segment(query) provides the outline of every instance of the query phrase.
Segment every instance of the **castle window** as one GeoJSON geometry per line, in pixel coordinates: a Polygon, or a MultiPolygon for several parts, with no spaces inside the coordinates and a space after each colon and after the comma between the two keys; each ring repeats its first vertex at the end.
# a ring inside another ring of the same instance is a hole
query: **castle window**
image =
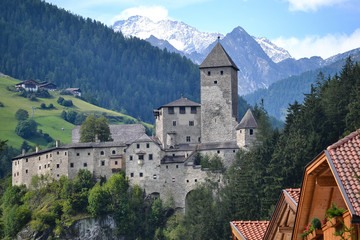
{"type": "Polygon", "coordinates": [[[168,169],[168,165],[166,165],[166,169],[168,169]]]}
{"type": "Polygon", "coordinates": [[[115,165],[118,165],[118,161],[115,161],[115,165]]]}
{"type": "Polygon", "coordinates": [[[172,182],[175,182],[175,178],[172,178],[172,182]]]}
{"type": "Polygon", "coordinates": [[[48,169],[50,166],[50,164],[48,164],[48,169]]]}
{"type": "Polygon", "coordinates": [[[191,141],[190,136],[187,136],[186,138],[186,142],[190,142],[191,141]]]}
{"type": "Polygon", "coordinates": [[[207,74],[208,74],[209,77],[211,74],[211,72],[209,70],[207,74]]]}
{"type": "Polygon", "coordinates": [[[176,168],[178,168],[178,165],[176,165],[176,168]]]}
{"type": "Polygon", "coordinates": [[[28,162],[28,158],[26,158],[26,162],[28,162]]]}
{"type": "Polygon", "coordinates": [[[52,154],[50,154],[50,157],[52,157],[52,154]]]}
{"type": "Polygon", "coordinates": [[[129,159],[131,162],[133,160],[133,156],[130,156],[129,159]]]}
{"type": "Polygon", "coordinates": [[[148,142],[146,145],[146,148],[150,148],[150,144],[148,142]]]}
{"type": "Polygon", "coordinates": [[[195,179],[195,182],[197,182],[197,179],[195,179]]]}
{"type": "Polygon", "coordinates": [[[235,151],[237,150],[233,150],[233,153],[237,152],[235,151]]]}
{"type": "Polygon", "coordinates": [[[223,71],[220,71],[220,74],[223,75],[223,71]]]}
{"type": "Polygon", "coordinates": [[[253,135],[253,129],[250,129],[250,135],[253,135]]]}
{"type": "Polygon", "coordinates": [[[116,154],[116,151],[114,150],[112,150],[112,154],[116,154]]]}
{"type": "Polygon", "coordinates": [[[75,154],[78,156],[80,156],[80,153],[75,154]]]}
{"type": "Polygon", "coordinates": [[[173,126],[176,126],[176,121],[173,121],[173,126]]]}
{"type": "Polygon", "coordinates": [[[103,155],[104,155],[104,151],[101,151],[100,154],[103,155]]]}
{"type": "Polygon", "coordinates": [[[67,152],[65,152],[65,157],[67,154],[67,152]]]}
{"type": "Polygon", "coordinates": [[[153,179],[157,179],[157,175],[155,173],[153,176],[153,179]]]}
{"type": "Polygon", "coordinates": [[[189,126],[194,126],[194,121],[189,121],[189,126]]]}
{"type": "Polygon", "coordinates": [[[130,176],[133,177],[134,177],[134,173],[130,173],[130,176]]]}
{"type": "Polygon", "coordinates": [[[197,112],[197,107],[193,106],[191,108],[191,114],[196,114],[197,112]]]}
{"type": "Polygon", "coordinates": [[[39,160],[41,160],[41,157],[39,155],[39,160]]]}
{"type": "Polygon", "coordinates": [[[88,152],[88,156],[90,156],[90,152],[88,152]]]}
{"type": "Polygon", "coordinates": [[[17,176],[19,176],[19,172],[17,172],[17,176]]]}
{"type": "Polygon", "coordinates": [[[242,133],[242,130],[240,130],[240,133],[242,133]]]}
{"type": "Polygon", "coordinates": [[[143,173],[141,171],[139,174],[140,177],[143,177],[143,173]]]}
{"type": "Polygon", "coordinates": [[[48,157],[48,155],[46,155],[46,160],[48,157]]]}
{"type": "Polygon", "coordinates": [[[39,166],[39,170],[41,170],[41,166],[39,166]]]}
{"type": "Polygon", "coordinates": [[[217,81],[215,79],[214,84],[217,84],[217,81]]]}
{"type": "Polygon", "coordinates": [[[86,167],[87,167],[87,163],[84,163],[83,166],[86,167]]]}
{"type": "Polygon", "coordinates": [[[126,149],[124,149],[124,153],[126,153],[126,149]]]}
{"type": "Polygon", "coordinates": [[[59,168],[61,166],[58,164],[56,164],[56,167],[59,168]]]}
{"type": "Polygon", "coordinates": [[[105,166],[105,161],[101,161],[101,166],[105,166]]]}
{"type": "Polygon", "coordinates": [[[70,163],[70,167],[73,168],[74,167],[74,163],[70,163]]]}
{"type": "Polygon", "coordinates": [[[149,154],[149,160],[153,160],[153,154],[149,154]]]}
{"type": "Polygon", "coordinates": [[[26,172],[27,175],[28,173],[28,169],[27,168],[25,172],[26,172]]]}
{"type": "Polygon", "coordinates": [[[46,163],[44,166],[45,170],[46,168],[46,163]]]}
{"type": "Polygon", "coordinates": [[[168,110],[168,114],[174,114],[174,107],[169,107],[168,110]]]}
{"type": "Polygon", "coordinates": [[[189,183],[189,180],[186,180],[187,183],[189,183]]]}
{"type": "Polygon", "coordinates": [[[16,167],[17,163],[15,160],[15,165],[16,167]]]}
{"type": "Polygon", "coordinates": [[[201,141],[201,137],[199,137],[198,140],[199,144],[201,141]]]}
{"type": "Polygon", "coordinates": [[[179,107],[180,111],[180,114],[185,114],[186,113],[186,109],[183,105],[183,107],[179,107]]]}
{"type": "Polygon", "coordinates": [[[144,155],[138,155],[138,159],[140,160],[144,160],[144,155]]]}
{"type": "Polygon", "coordinates": [[[59,174],[57,174],[57,177],[59,177],[59,174]]]}
{"type": "Polygon", "coordinates": [[[220,150],[218,150],[217,153],[220,154],[220,150]]]}
{"type": "Polygon", "coordinates": [[[59,151],[57,151],[57,155],[59,155],[59,151]]]}
{"type": "Polygon", "coordinates": [[[137,148],[139,149],[140,148],[140,144],[137,144],[137,148]]]}

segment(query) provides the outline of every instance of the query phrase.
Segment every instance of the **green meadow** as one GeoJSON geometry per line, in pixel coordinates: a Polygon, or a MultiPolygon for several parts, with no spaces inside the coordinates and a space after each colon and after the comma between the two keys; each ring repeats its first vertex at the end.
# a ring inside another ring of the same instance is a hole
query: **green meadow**
{"type": "MultiPolygon", "coordinates": [[[[58,91],[54,92],[49,91],[51,98],[39,98],[35,101],[32,101],[19,95],[18,92],[9,91],[7,87],[11,87],[20,82],[20,81],[7,76],[0,77],[0,101],[4,106],[0,108],[0,140],[8,140],[7,144],[14,147],[19,148],[25,139],[31,145],[38,145],[43,148],[49,144],[43,139],[38,137],[36,138],[24,139],[20,137],[14,132],[18,122],[15,117],[16,111],[21,108],[27,110],[31,119],[32,114],[32,107],[37,107],[34,111],[33,118],[38,125],[38,130],[41,129],[43,133],[47,133],[55,140],[59,140],[63,143],[71,143],[71,132],[74,126],[74,125],[61,118],[61,112],[72,110],[79,113],[101,115],[111,116],[116,121],[111,121],[111,124],[123,124],[123,120],[131,120],[135,122],[137,120],[121,113],[102,108],[88,103],[78,98],[67,95],[60,95],[58,91]],[[57,99],[60,96],[67,100],[72,100],[74,106],[70,107],[65,107],[57,103],[57,99]],[[51,109],[41,109],[40,106],[43,102],[47,107],[51,102],[55,108],[51,109]]],[[[150,128],[152,126],[148,124],[143,124],[150,128]]]]}

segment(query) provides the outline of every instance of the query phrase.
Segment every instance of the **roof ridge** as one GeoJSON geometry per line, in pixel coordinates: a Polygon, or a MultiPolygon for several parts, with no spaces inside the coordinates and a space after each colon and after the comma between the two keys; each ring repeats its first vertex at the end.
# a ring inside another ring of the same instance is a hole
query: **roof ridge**
{"type": "Polygon", "coordinates": [[[357,129],[357,130],[351,133],[343,138],[339,140],[333,144],[327,147],[326,150],[331,151],[347,142],[348,142],[358,136],[359,136],[359,129],[357,129]]]}

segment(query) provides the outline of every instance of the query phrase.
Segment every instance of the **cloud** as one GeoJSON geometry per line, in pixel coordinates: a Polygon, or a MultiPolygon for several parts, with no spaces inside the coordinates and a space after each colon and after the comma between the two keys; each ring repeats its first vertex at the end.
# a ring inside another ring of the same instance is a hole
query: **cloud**
{"type": "Polygon", "coordinates": [[[125,20],[132,16],[138,15],[147,17],[153,21],[156,22],[163,20],[168,18],[168,10],[165,8],[161,6],[155,6],[149,7],[145,6],[141,6],[139,7],[129,8],[122,11],[118,16],[114,17],[113,22],[117,21],[118,20],[125,20]]]}
{"type": "Polygon", "coordinates": [[[360,27],[353,32],[353,33],[349,35],[343,34],[329,34],[325,36],[308,36],[302,39],[294,38],[290,38],[286,39],[281,37],[272,41],[275,43],[275,44],[289,51],[291,55],[297,59],[299,58],[315,56],[320,56],[325,59],[334,55],[348,51],[360,47],[360,27]]]}
{"type": "Polygon", "coordinates": [[[289,2],[289,9],[292,11],[315,11],[319,8],[325,6],[331,6],[337,4],[342,4],[348,1],[349,0],[285,0],[289,2]]]}

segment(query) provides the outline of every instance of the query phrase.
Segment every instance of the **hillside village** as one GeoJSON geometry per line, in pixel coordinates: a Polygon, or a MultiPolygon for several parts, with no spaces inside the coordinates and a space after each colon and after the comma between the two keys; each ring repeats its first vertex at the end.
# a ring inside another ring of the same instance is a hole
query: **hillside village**
{"type": "MultiPolygon", "coordinates": [[[[220,43],[219,41],[200,66],[201,76],[201,105],[183,97],[160,107],[153,112],[156,124],[156,136],[151,137],[146,135],[144,126],[138,124],[110,126],[113,142],[107,142],[79,143],[79,127],[73,128],[71,144],[61,145],[58,140],[55,147],[30,153],[23,153],[13,159],[12,170],[12,185],[29,185],[34,175],[44,175],[52,179],[59,180],[62,174],[73,180],[80,169],[88,169],[98,180],[102,177],[110,178],[114,174],[121,170],[125,172],[131,184],[138,184],[149,197],[160,197],[165,200],[171,196],[175,201],[175,206],[179,211],[184,211],[186,198],[189,192],[209,177],[208,171],[195,164],[195,160],[198,155],[220,156],[225,166],[230,166],[238,149],[248,150],[254,143],[257,130],[257,122],[250,108],[239,123],[238,118],[237,67],[220,43]]],[[[216,181],[221,182],[221,174],[215,174],[216,181]]]]}

